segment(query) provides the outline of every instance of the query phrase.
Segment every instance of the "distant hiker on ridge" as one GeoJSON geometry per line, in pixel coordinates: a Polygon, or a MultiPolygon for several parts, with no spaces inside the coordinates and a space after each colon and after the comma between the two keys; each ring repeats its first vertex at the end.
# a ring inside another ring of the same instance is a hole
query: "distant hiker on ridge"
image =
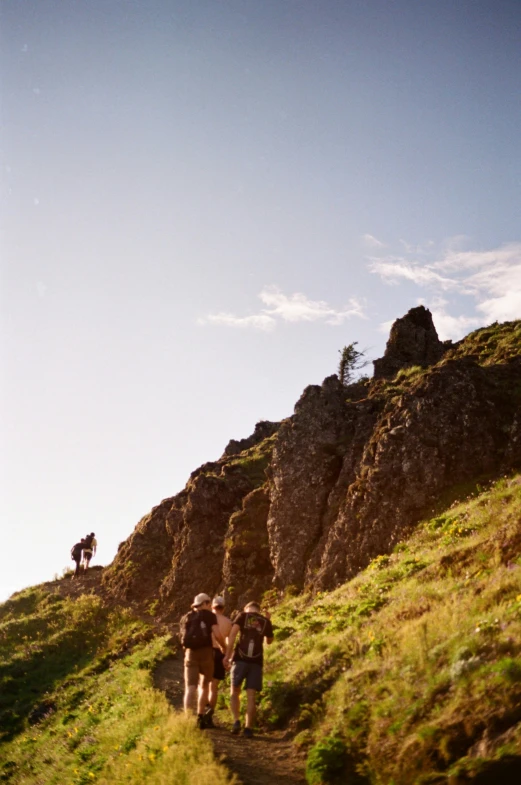
{"type": "Polygon", "coordinates": [[[200,593],[194,599],[192,610],[181,619],[180,626],[181,643],[185,650],[184,668],[185,684],[184,707],[186,713],[192,712],[197,701],[197,726],[201,729],[208,727],[204,715],[205,709],[208,702],[208,692],[214,673],[214,657],[212,637],[224,652],[226,648],[226,643],[219,627],[216,615],[211,610],[211,599],[206,593],[200,593]],[[199,695],[196,694],[199,685],[199,695]]]}
{"type": "Polygon", "coordinates": [[[240,637],[233,654],[233,661],[231,673],[231,695],[230,706],[234,720],[232,733],[237,735],[240,731],[240,703],[242,682],[246,681],[247,704],[244,737],[252,738],[255,716],[255,693],[262,690],[263,646],[264,637],[268,646],[273,640],[273,630],[271,620],[266,616],[261,615],[259,603],[249,602],[245,607],[243,612],[235,619],[229,637],[224,664],[225,668],[230,661],[236,637],[240,632],[240,637]]]}
{"type": "Polygon", "coordinates": [[[79,577],[80,573],[80,564],[82,559],[82,555],[83,549],[85,545],[85,540],[83,537],[79,542],[74,545],[71,550],[71,558],[76,564],[76,568],[73,577],[79,577]]]}
{"type": "MultiPolygon", "coordinates": [[[[206,727],[213,727],[213,716],[217,702],[219,681],[224,680],[226,673],[223,663],[224,657],[224,652],[218,647],[217,642],[213,639],[214,669],[213,678],[209,690],[209,696],[208,707],[205,714],[206,727]]],[[[221,596],[217,596],[212,601],[212,610],[216,615],[219,628],[226,643],[232,627],[232,621],[224,615],[225,599],[221,596]]]]}
{"type": "Polygon", "coordinates": [[[97,547],[97,541],[93,532],[85,537],[83,550],[84,570],[86,571],[88,570],[90,561],[93,555],[95,555],[97,547]]]}

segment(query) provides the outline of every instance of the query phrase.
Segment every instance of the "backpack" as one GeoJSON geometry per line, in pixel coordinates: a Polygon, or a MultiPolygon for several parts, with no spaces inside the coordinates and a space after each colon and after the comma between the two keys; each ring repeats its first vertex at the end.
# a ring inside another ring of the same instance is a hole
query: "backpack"
{"type": "Polygon", "coordinates": [[[180,628],[180,633],[181,643],[184,648],[193,649],[197,649],[205,647],[212,646],[211,630],[199,611],[191,611],[181,619],[180,628]]]}
{"type": "Polygon", "coordinates": [[[80,557],[83,549],[83,547],[79,542],[72,547],[71,552],[71,559],[75,560],[80,557]]]}
{"type": "Polygon", "coordinates": [[[258,613],[247,613],[237,648],[240,656],[248,660],[254,660],[260,658],[263,652],[263,643],[264,631],[266,627],[267,620],[258,613]]]}
{"type": "Polygon", "coordinates": [[[94,537],[90,535],[88,535],[85,539],[84,545],[83,548],[89,550],[93,549],[92,548],[92,544],[94,537]]]}

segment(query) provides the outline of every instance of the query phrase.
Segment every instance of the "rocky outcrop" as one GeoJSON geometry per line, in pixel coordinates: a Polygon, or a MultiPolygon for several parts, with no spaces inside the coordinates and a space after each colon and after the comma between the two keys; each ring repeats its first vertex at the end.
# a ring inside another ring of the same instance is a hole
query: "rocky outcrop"
{"type": "Polygon", "coordinates": [[[429,513],[442,494],[456,497],[477,482],[521,467],[521,322],[512,322],[476,331],[453,347],[439,341],[429,312],[421,306],[394,323],[384,359],[375,362],[376,377],[345,388],[335,376],[305,390],[292,416],[280,423],[261,422],[248,439],[230,442],[222,458],[194,470],[183,492],[161,503],[140,522],[104,575],[105,584],[118,598],[156,600],[163,615],[176,618],[199,591],[225,593],[231,610],[273,588],[318,589],[334,587],[360,571],[376,555],[389,552],[423,516],[429,513]]]}
{"type": "Polygon", "coordinates": [[[225,555],[223,567],[223,581],[228,607],[239,608],[252,600],[260,600],[264,592],[271,586],[274,573],[270,552],[267,520],[270,507],[269,491],[266,485],[253,491],[244,498],[242,509],[231,516],[225,538],[225,555]]]}
{"type": "Polygon", "coordinates": [[[280,422],[260,421],[256,424],[253,434],[246,438],[241,440],[230,440],[224,451],[223,457],[236,455],[252,447],[276,433],[280,425],[280,422]]]}
{"type": "Polygon", "coordinates": [[[445,344],[439,340],[432,318],[431,312],[423,306],[419,306],[410,310],[405,316],[395,321],[391,329],[385,352],[384,357],[374,361],[374,379],[393,378],[400,369],[416,366],[426,367],[437,363],[452,344],[449,342],[445,344]]]}
{"type": "Polygon", "coordinates": [[[353,407],[347,407],[345,388],[335,375],[326,379],[322,385],[308,387],[295,407],[294,415],[283,423],[278,433],[269,470],[271,503],[267,524],[275,583],[280,588],[290,585],[302,588],[307,566],[322,532],[323,521],[328,509],[329,497],[339,478],[345,452],[352,439],[356,427],[353,407]]]}
{"type": "MultiPolygon", "coordinates": [[[[103,581],[106,588],[120,600],[157,600],[164,617],[173,619],[189,607],[194,595],[202,591],[210,593],[224,592],[225,587],[223,580],[224,564],[231,575],[236,569],[235,556],[227,551],[227,538],[233,538],[233,516],[242,510],[245,499],[245,521],[251,517],[253,527],[257,527],[259,517],[251,514],[255,507],[252,492],[266,482],[266,469],[271,457],[273,442],[272,437],[256,443],[248,449],[214,462],[208,462],[193,472],[184,490],[174,497],[165,500],[140,521],[127,541],[121,544],[114,562],[105,571],[103,581]],[[232,533],[227,535],[228,527],[232,525],[232,533]]],[[[259,546],[259,538],[255,536],[255,542],[259,546]]],[[[261,565],[262,557],[256,561],[261,565]]]]}
{"type": "Polygon", "coordinates": [[[496,474],[509,453],[511,429],[515,416],[506,381],[512,371],[521,380],[521,368],[483,368],[471,361],[462,360],[448,363],[422,378],[407,392],[386,404],[365,447],[354,483],[348,487],[321,556],[320,568],[313,582],[316,587],[332,587],[357,573],[376,555],[390,551],[411,525],[415,524],[434,504],[443,492],[469,486],[470,481],[496,474]],[[337,545],[345,542],[344,549],[337,545]]]}

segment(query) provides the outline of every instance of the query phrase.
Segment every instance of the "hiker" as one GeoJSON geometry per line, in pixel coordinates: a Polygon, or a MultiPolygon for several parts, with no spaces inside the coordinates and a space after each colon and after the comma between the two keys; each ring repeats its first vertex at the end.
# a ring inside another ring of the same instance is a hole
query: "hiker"
{"type": "Polygon", "coordinates": [[[84,571],[88,570],[90,561],[93,555],[95,555],[97,547],[97,541],[94,533],[90,533],[92,534],[86,536],[84,541],[85,543],[83,550],[84,571]]]}
{"type": "MultiPolygon", "coordinates": [[[[208,705],[205,714],[206,727],[213,727],[213,716],[217,702],[219,681],[224,680],[226,673],[223,662],[225,652],[220,649],[212,635],[213,641],[214,671],[212,681],[210,685],[208,705]]],[[[232,627],[232,622],[224,614],[225,599],[221,596],[216,596],[212,601],[212,610],[217,618],[217,622],[223,638],[226,643],[232,627]]]]}
{"type": "Polygon", "coordinates": [[[244,736],[248,738],[252,738],[255,716],[255,693],[262,690],[263,646],[264,637],[268,646],[273,640],[273,630],[269,615],[261,615],[258,602],[249,602],[233,623],[224,660],[225,667],[230,663],[234,643],[240,632],[239,640],[235,648],[231,672],[231,696],[230,705],[234,722],[231,730],[234,735],[239,734],[241,726],[239,717],[241,690],[242,682],[246,682],[247,703],[244,736]]]}
{"type": "Polygon", "coordinates": [[[79,577],[80,573],[80,565],[82,558],[82,554],[85,543],[85,539],[83,537],[79,542],[74,545],[71,550],[71,558],[76,564],[76,566],[73,577],[79,577]]]}
{"type": "Polygon", "coordinates": [[[214,673],[213,639],[225,651],[226,644],[219,627],[216,615],[211,610],[211,599],[206,593],[200,593],[194,599],[191,611],[182,618],[180,623],[181,643],[185,650],[184,667],[185,686],[184,709],[187,714],[192,712],[197,702],[197,725],[201,730],[207,727],[204,714],[208,700],[209,689],[214,673]]]}

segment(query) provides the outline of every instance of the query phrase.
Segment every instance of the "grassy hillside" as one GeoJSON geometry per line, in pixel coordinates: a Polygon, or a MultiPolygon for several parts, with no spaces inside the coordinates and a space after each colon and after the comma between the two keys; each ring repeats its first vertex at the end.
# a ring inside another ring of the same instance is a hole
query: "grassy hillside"
{"type": "Polygon", "coordinates": [[[221,785],[231,782],[224,768],[214,760],[210,741],[188,721],[170,709],[163,694],[152,688],[151,670],[155,662],[170,653],[164,637],[153,637],[151,630],[125,610],[106,608],[95,595],[83,595],[75,599],[60,596],[37,587],[20,592],[0,607],[0,781],[16,785],[73,785],[127,783],[179,783],[189,785],[221,785]]]}
{"type": "Polygon", "coordinates": [[[416,783],[505,783],[521,781],[521,476],[503,479],[472,498],[454,505],[420,525],[408,541],[397,546],[393,555],[377,557],[365,571],[339,589],[316,596],[288,598],[274,609],[277,643],[268,650],[267,689],[262,702],[262,719],[272,725],[290,724],[297,734],[295,742],[307,751],[307,777],[310,784],[337,782],[406,785],[416,783]]]}

